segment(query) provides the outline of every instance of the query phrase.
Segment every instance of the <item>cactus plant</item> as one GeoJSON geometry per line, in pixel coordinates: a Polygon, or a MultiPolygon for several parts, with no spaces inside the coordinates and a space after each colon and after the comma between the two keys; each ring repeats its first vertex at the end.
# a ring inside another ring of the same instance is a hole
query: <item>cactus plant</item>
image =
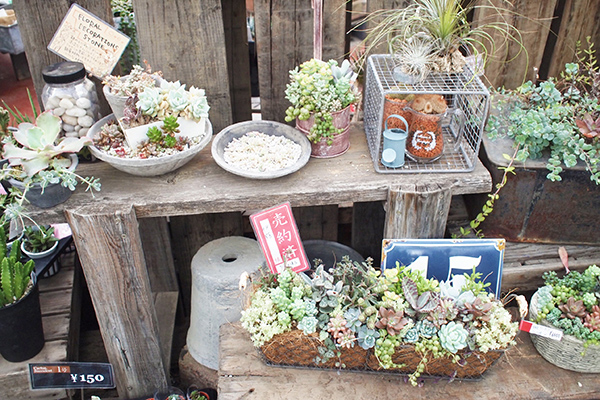
{"type": "Polygon", "coordinates": [[[0,229],[0,252],[2,252],[2,261],[0,261],[0,308],[13,303],[21,299],[26,293],[28,289],[34,267],[34,262],[30,260],[24,264],[20,261],[21,255],[19,241],[15,242],[11,249],[10,254],[6,255],[6,236],[3,230],[0,229]]]}

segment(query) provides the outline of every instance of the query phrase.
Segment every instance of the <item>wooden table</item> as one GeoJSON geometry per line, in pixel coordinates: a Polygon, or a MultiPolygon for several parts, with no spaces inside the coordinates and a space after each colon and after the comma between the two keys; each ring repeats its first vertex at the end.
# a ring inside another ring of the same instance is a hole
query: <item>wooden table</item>
{"type": "Polygon", "coordinates": [[[405,381],[404,376],[386,373],[370,373],[267,366],[262,360],[247,333],[239,324],[223,324],[220,331],[220,364],[218,382],[219,400],[246,399],[280,399],[284,400],[327,399],[333,400],[362,399],[392,400],[405,398],[413,400],[445,399],[484,400],[559,399],[600,399],[600,381],[595,374],[578,373],[561,369],[545,361],[536,351],[527,333],[521,331],[517,338],[517,345],[508,350],[502,358],[487,370],[481,380],[458,380],[451,382],[447,379],[426,379],[423,387],[413,387],[405,381]]]}
{"type": "Polygon", "coordinates": [[[175,216],[250,210],[258,210],[289,201],[293,207],[355,203],[355,212],[360,212],[358,205],[364,202],[387,201],[387,216],[384,235],[390,238],[408,237],[417,238],[443,237],[452,195],[487,192],[491,190],[490,173],[478,162],[473,172],[465,173],[379,174],[374,171],[361,124],[351,128],[351,148],[342,156],[331,159],[311,159],[305,167],[292,175],[272,180],[252,180],[233,175],[221,169],[213,160],[208,146],[188,164],[175,172],[158,177],[143,178],[127,175],[104,163],[82,164],[76,171],[82,175],[100,177],[103,190],[94,198],[80,189],[63,205],[32,215],[41,222],[58,222],[67,220],[71,226],[95,309],[109,359],[113,365],[120,397],[129,398],[143,395],[151,389],[165,384],[167,373],[160,340],[156,313],[138,227],[138,218],[175,216]]]}

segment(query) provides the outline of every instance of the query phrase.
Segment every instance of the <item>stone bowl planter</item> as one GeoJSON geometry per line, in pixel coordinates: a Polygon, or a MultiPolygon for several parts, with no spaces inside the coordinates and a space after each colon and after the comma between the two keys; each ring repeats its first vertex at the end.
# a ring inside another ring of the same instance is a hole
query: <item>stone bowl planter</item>
{"type": "MultiPolygon", "coordinates": [[[[93,146],[89,146],[91,153],[97,158],[109,164],[117,169],[132,175],[141,176],[159,176],[173,171],[181,167],[187,163],[209,143],[212,137],[212,126],[208,118],[205,122],[204,134],[201,141],[187,150],[174,154],[162,157],[144,159],[136,158],[125,158],[113,156],[106,153],[93,146]]],[[[87,135],[92,140],[99,135],[102,126],[112,121],[116,121],[114,114],[111,114],[103,118],[91,127],[87,135]]]]}

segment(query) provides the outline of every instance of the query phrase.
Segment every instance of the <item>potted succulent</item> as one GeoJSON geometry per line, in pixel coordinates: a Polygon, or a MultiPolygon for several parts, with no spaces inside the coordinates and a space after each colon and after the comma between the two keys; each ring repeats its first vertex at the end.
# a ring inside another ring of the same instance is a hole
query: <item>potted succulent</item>
{"type": "Polygon", "coordinates": [[[87,186],[86,190],[100,190],[100,183],[98,179],[81,177],[74,172],[79,160],[76,153],[92,142],[87,138],[58,138],[60,130],[60,119],[49,112],[44,112],[37,117],[34,124],[25,122],[20,124],[10,140],[3,147],[3,155],[9,162],[0,172],[0,179],[7,180],[15,191],[17,200],[13,203],[9,211],[12,216],[18,215],[25,199],[32,204],[42,208],[52,207],[67,200],[79,181],[87,186]]]}
{"type": "Polygon", "coordinates": [[[9,362],[21,362],[31,358],[38,354],[45,345],[37,281],[34,271],[34,260],[29,260],[24,265],[21,261],[21,250],[17,240],[8,253],[4,231],[0,229],[0,338],[0,354],[9,362]]]}
{"type": "Polygon", "coordinates": [[[116,118],[118,119],[122,118],[126,102],[128,98],[136,95],[148,87],[155,87],[161,79],[162,75],[161,71],[152,72],[150,66],[146,64],[146,69],[139,65],[134,65],[128,75],[122,76],[107,75],[103,79],[103,92],[116,118]]]}
{"type": "Polygon", "coordinates": [[[491,172],[494,183],[503,187],[501,196],[465,196],[472,217],[490,200],[483,212],[479,229],[487,235],[501,236],[510,240],[564,243],[600,243],[596,224],[600,202],[600,137],[596,122],[600,116],[600,71],[596,65],[593,46],[584,52],[578,51],[578,62],[567,64],[560,78],[551,78],[543,82],[527,82],[514,90],[499,90],[495,93],[480,156],[484,164],[491,172]],[[507,179],[506,170],[516,174],[507,179]]]}
{"type": "Polygon", "coordinates": [[[532,298],[530,305],[530,316],[531,320],[544,326],[562,331],[563,335],[561,339],[557,340],[532,334],[531,339],[539,353],[548,361],[561,368],[579,372],[592,373],[600,373],[600,302],[598,295],[600,288],[600,267],[592,264],[584,272],[570,271],[560,278],[554,270],[544,273],[543,277],[545,285],[536,291],[532,298]]]}
{"type": "Polygon", "coordinates": [[[186,400],[185,393],[180,389],[176,387],[170,387],[163,390],[159,390],[155,392],[154,397],[153,395],[154,400],[186,400]]]}
{"type": "Polygon", "coordinates": [[[31,259],[37,259],[45,257],[53,253],[57,248],[58,244],[58,240],[54,235],[54,227],[48,226],[29,226],[24,228],[24,236],[21,245],[21,251],[31,259]]]}
{"type": "Polygon", "coordinates": [[[213,399],[213,400],[217,397],[211,397],[209,393],[208,392],[214,391],[211,389],[200,389],[197,387],[192,385],[188,388],[187,395],[187,400],[209,400],[213,399]]]}
{"type": "Polygon", "coordinates": [[[290,82],[285,90],[286,98],[293,104],[286,111],[286,122],[296,121],[296,128],[302,131],[312,143],[312,157],[333,157],[345,153],[349,147],[349,128],[351,113],[350,106],[358,101],[358,96],[353,86],[356,76],[347,60],[343,61],[341,68],[335,60],[324,61],[312,59],[290,71],[290,82]]]}
{"type": "Polygon", "coordinates": [[[93,139],[95,146],[90,147],[91,152],[98,158],[111,164],[116,168],[135,175],[150,176],[160,175],[177,169],[192,159],[212,139],[212,127],[208,118],[209,107],[204,90],[193,87],[188,90],[179,82],[170,82],[162,79],[160,87],[148,87],[136,95],[128,98],[124,112],[124,117],[115,122],[114,116],[107,116],[88,132],[88,137],[93,139]]]}
{"type": "Polygon", "coordinates": [[[303,273],[296,274],[288,267],[279,275],[265,275],[254,292],[249,307],[242,312],[241,324],[250,334],[252,340],[269,362],[274,364],[374,371],[385,371],[408,374],[411,384],[418,385],[420,375],[431,375],[463,378],[480,376],[492,363],[502,355],[502,351],[514,343],[517,327],[503,304],[487,291],[480,273],[454,276],[451,282],[439,282],[402,266],[381,271],[374,270],[368,259],[365,263],[352,262],[346,257],[329,271],[319,264],[311,277],[303,273]]]}

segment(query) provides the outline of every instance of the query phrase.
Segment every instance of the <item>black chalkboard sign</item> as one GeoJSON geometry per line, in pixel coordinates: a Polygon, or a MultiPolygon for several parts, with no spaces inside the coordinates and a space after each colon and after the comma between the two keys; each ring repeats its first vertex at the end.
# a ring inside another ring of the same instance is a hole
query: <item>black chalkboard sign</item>
{"type": "Polygon", "coordinates": [[[57,362],[55,363],[33,363],[29,364],[30,381],[32,389],[65,388],[85,388],[109,389],[115,387],[113,371],[112,365],[108,363],[70,362],[57,362]]]}

